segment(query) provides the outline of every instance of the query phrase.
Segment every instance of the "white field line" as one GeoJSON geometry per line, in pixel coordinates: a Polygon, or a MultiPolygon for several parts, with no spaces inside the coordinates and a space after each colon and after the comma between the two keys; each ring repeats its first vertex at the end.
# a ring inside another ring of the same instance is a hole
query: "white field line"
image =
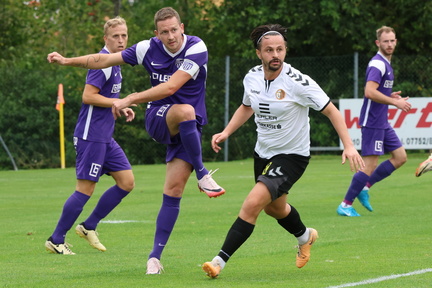
{"type": "Polygon", "coordinates": [[[115,224],[132,223],[155,223],[155,221],[146,220],[142,221],[134,220],[103,220],[99,222],[102,223],[115,224]]]}
{"type": "Polygon", "coordinates": [[[342,284],[343,285],[332,286],[326,287],[329,288],[335,288],[352,287],[369,284],[385,281],[402,277],[406,277],[416,275],[432,272],[432,268],[428,268],[426,269],[418,270],[402,274],[397,274],[388,276],[384,276],[372,279],[364,280],[359,282],[342,284]]]}

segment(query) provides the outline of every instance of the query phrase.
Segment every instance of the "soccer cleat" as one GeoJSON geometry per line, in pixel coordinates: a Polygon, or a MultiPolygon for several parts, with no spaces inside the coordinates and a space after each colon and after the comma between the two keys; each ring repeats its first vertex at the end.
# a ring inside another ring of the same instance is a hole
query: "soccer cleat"
{"type": "Polygon", "coordinates": [[[147,262],[147,269],[146,274],[161,274],[164,270],[164,269],[159,259],[152,257],[147,262]]]}
{"type": "Polygon", "coordinates": [[[219,197],[225,193],[225,190],[216,183],[212,177],[212,173],[213,175],[218,169],[214,171],[209,170],[209,174],[208,174],[204,176],[199,180],[198,181],[198,187],[200,191],[205,193],[211,198],[219,197]]]}
{"type": "Polygon", "coordinates": [[[357,213],[355,209],[351,206],[347,207],[344,207],[340,204],[337,209],[337,214],[341,216],[347,216],[352,217],[361,216],[361,215],[357,213]]]}
{"type": "Polygon", "coordinates": [[[298,251],[296,257],[296,265],[299,269],[306,265],[310,258],[310,251],[311,247],[314,243],[318,237],[318,233],[315,229],[311,228],[308,228],[310,233],[308,242],[306,243],[298,246],[298,251]]]}
{"type": "Polygon", "coordinates": [[[202,266],[203,271],[205,272],[208,277],[213,278],[217,278],[220,273],[221,269],[222,269],[218,261],[214,259],[210,262],[205,262],[202,266]]]}
{"type": "Polygon", "coordinates": [[[88,241],[89,245],[99,250],[100,251],[104,252],[106,251],[106,247],[102,244],[100,242],[98,238],[98,233],[94,230],[87,230],[84,226],[82,222],[81,224],[77,225],[75,229],[76,233],[77,234],[82,238],[83,238],[88,241]]]}
{"type": "Polygon", "coordinates": [[[373,209],[369,202],[369,195],[368,190],[369,192],[369,187],[365,186],[358,196],[357,197],[360,203],[368,210],[372,212],[373,210],[373,209]]]}
{"type": "Polygon", "coordinates": [[[425,173],[429,171],[432,171],[432,154],[431,154],[428,159],[424,161],[420,164],[416,170],[416,174],[415,172],[416,177],[419,177],[425,173]]]}
{"type": "Polygon", "coordinates": [[[70,250],[69,246],[73,246],[67,243],[55,244],[52,242],[52,238],[50,237],[45,243],[46,250],[50,252],[50,253],[68,255],[75,255],[75,253],[70,250]]]}

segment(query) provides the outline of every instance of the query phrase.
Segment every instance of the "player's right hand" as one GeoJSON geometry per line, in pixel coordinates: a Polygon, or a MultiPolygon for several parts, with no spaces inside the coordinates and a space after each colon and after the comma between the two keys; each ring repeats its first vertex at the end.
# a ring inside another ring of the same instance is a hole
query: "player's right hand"
{"type": "Polygon", "coordinates": [[[65,64],[64,63],[65,58],[57,52],[53,52],[49,54],[48,53],[47,59],[49,63],[56,63],[61,65],[65,64]]]}
{"type": "Polygon", "coordinates": [[[218,144],[224,142],[228,137],[228,135],[226,133],[222,132],[220,133],[215,134],[212,136],[211,145],[213,150],[217,153],[222,149],[218,144]]]}

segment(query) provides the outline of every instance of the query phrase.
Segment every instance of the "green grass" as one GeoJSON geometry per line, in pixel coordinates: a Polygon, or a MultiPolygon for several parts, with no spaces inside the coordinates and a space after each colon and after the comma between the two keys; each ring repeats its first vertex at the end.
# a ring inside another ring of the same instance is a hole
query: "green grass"
{"type": "MultiPolygon", "coordinates": [[[[309,288],[334,286],[432,268],[431,229],[431,173],[416,179],[414,172],[417,165],[426,158],[427,154],[413,154],[407,163],[389,178],[375,185],[370,192],[374,212],[368,212],[356,202],[355,207],[362,217],[350,218],[337,216],[335,210],[343,198],[352,176],[348,166],[340,166],[340,156],[314,156],[305,174],[291,191],[288,201],[298,209],[305,224],[318,230],[320,237],[313,248],[310,262],[302,270],[295,267],[296,240],[267,215],[261,214],[253,234],[231,259],[217,280],[206,278],[200,267],[203,262],[211,260],[218,252],[229,228],[235,219],[245,197],[253,185],[252,160],[207,164],[209,169],[220,168],[214,178],[228,191],[222,198],[210,199],[198,192],[194,176],[189,182],[184,195],[179,219],[162,257],[166,272],[162,275],[145,275],[147,257],[152,245],[155,219],[161,204],[165,165],[135,166],[136,188],[105,220],[133,220],[138,222],[118,224],[101,223],[98,228],[101,241],[109,249],[104,253],[93,249],[72,231],[68,233],[67,239],[76,255],[68,256],[49,254],[44,248],[44,242],[54,229],[66,198],[75,190],[75,172],[73,168],[0,172],[0,217],[1,221],[0,252],[0,287],[246,287],[305,287],[309,288]]],[[[431,287],[432,272],[361,285],[361,287],[431,287]]],[[[77,221],[83,221],[94,207],[102,192],[114,182],[105,175],[77,221]]]]}

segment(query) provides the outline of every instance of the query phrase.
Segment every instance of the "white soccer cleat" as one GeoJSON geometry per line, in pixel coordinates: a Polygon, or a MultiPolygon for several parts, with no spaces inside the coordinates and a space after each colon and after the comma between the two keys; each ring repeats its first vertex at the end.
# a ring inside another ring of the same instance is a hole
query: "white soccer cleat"
{"type": "Polygon", "coordinates": [[[420,164],[416,170],[416,174],[415,172],[416,177],[419,177],[425,173],[429,171],[432,171],[432,153],[427,160],[426,160],[421,163],[420,164]]]}
{"type": "Polygon", "coordinates": [[[75,255],[75,253],[70,250],[69,246],[73,246],[67,243],[55,244],[53,243],[51,238],[49,238],[45,243],[46,250],[50,252],[50,253],[66,255],[75,255]]]}
{"type": "Polygon", "coordinates": [[[214,171],[210,170],[208,174],[204,176],[199,180],[198,181],[198,187],[200,191],[205,193],[211,198],[219,197],[225,193],[225,189],[224,189],[217,184],[212,177],[212,173],[213,175],[218,169],[214,171]]]}
{"type": "Polygon", "coordinates": [[[97,232],[94,230],[87,230],[84,226],[82,222],[81,224],[77,225],[75,229],[77,235],[78,235],[88,241],[89,245],[99,250],[100,251],[104,252],[106,251],[106,247],[102,244],[99,241],[97,232]]]}
{"type": "Polygon", "coordinates": [[[147,269],[146,274],[161,274],[164,270],[164,269],[159,259],[152,257],[147,262],[147,269]]]}

